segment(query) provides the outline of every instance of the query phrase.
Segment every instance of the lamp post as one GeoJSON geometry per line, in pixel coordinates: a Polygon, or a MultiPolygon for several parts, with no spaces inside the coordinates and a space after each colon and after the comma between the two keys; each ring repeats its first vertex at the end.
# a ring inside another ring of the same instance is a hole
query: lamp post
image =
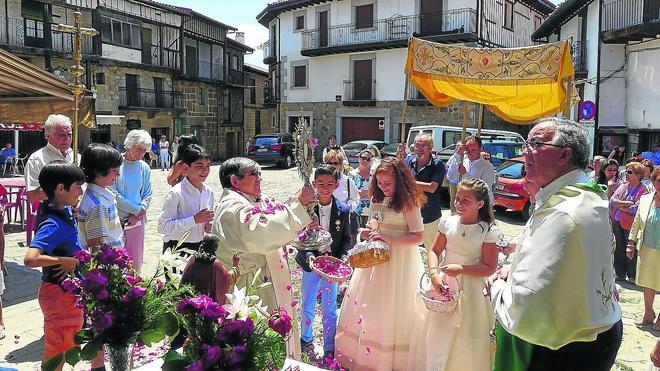
{"type": "Polygon", "coordinates": [[[85,28],[81,26],[82,12],[74,12],[74,26],[59,24],[57,28],[58,32],[73,34],[72,57],[74,64],[69,69],[74,78],[73,82],[68,85],[74,97],[73,130],[73,153],[74,163],[78,163],[78,134],[80,103],[86,87],[81,82],[81,78],[85,71],[81,64],[82,57],[81,50],[81,44],[82,36],[94,36],[99,33],[93,28],[85,28]]]}

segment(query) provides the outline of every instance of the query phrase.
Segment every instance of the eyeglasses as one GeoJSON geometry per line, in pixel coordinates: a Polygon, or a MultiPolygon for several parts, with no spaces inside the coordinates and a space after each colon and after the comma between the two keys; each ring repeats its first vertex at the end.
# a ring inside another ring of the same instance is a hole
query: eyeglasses
{"type": "Polygon", "coordinates": [[[366,157],[360,156],[359,159],[362,160],[367,161],[371,161],[371,157],[366,157]]]}
{"type": "Polygon", "coordinates": [[[631,175],[629,174],[634,174],[634,172],[630,170],[626,171],[626,174],[631,175]]]}
{"type": "Polygon", "coordinates": [[[529,150],[535,150],[540,146],[550,146],[558,148],[566,148],[564,147],[566,146],[549,143],[543,142],[539,139],[534,138],[524,143],[525,147],[529,150]]]}
{"type": "Polygon", "coordinates": [[[328,165],[336,166],[341,164],[341,162],[326,162],[327,166],[328,165]]]}

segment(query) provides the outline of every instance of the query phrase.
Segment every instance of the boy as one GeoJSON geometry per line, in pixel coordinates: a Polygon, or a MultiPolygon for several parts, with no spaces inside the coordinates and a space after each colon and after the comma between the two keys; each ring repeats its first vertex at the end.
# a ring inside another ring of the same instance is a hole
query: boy
{"type": "MultiPolygon", "coordinates": [[[[183,173],[187,175],[182,181],[172,187],[166,196],[162,208],[162,212],[158,222],[157,231],[163,235],[163,251],[174,248],[181,242],[180,248],[196,251],[205,234],[210,228],[213,217],[213,208],[214,198],[213,191],[203,183],[206,179],[210,171],[210,153],[202,146],[193,144],[180,153],[183,166],[183,173]],[[181,240],[186,232],[190,232],[183,242],[181,240]]],[[[181,256],[190,256],[188,254],[181,252],[181,256]]]]}
{"type": "Polygon", "coordinates": [[[105,144],[92,144],[83,151],[81,159],[80,166],[85,175],[87,186],[78,210],[79,232],[81,241],[87,248],[94,248],[104,244],[118,248],[123,247],[123,232],[118,212],[114,193],[110,190],[119,174],[119,170],[123,160],[121,154],[111,147],[105,144]]]}
{"type": "MultiPolygon", "coordinates": [[[[76,296],[62,288],[61,283],[68,275],[80,275],[77,269],[78,261],[73,254],[84,249],[79,242],[77,224],[70,207],[75,207],[82,192],[81,187],[85,180],[85,175],[77,165],[58,160],[46,165],[39,174],[39,183],[47,198],[41,205],[37,217],[35,235],[25,256],[24,265],[31,268],[43,267],[42,281],[38,295],[39,303],[44,316],[44,325],[45,341],[42,361],[44,362],[74,346],[74,335],[83,327],[83,309],[76,306],[76,296]]],[[[61,363],[57,369],[63,368],[61,363]]]]}
{"type": "Polygon", "coordinates": [[[319,221],[319,226],[331,234],[332,242],[329,251],[321,252],[299,251],[295,259],[303,270],[302,285],[301,336],[301,346],[303,350],[312,361],[316,359],[312,342],[313,338],[313,326],[318,292],[321,293],[322,320],[324,341],[324,354],[322,363],[334,360],[334,341],[336,329],[338,283],[329,281],[312,271],[309,265],[309,257],[323,254],[344,259],[351,246],[351,238],[349,220],[350,206],[337,200],[333,195],[338,186],[339,173],[332,166],[322,165],[315,170],[313,185],[318,195],[319,205],[314,209],[319,221]]]}

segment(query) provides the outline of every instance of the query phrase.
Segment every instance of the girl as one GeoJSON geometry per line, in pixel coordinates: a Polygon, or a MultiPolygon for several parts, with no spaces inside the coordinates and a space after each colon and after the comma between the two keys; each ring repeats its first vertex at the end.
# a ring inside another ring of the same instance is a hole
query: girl
{"type": "Polygon", "coordinates": [[[455,204],[457,215],[441,217],[438,228],[439,232],[428,255],[428,264],[431,271],[431,282],[438,292],[442,285],[450,285],[454,291],[458,279],[463,295],[455,312],[449,315],[427,311],[425,320],[417,323],[412,336],[414,340],[408,370],[441,370],[486,371],[492,369],[492,351],[489,334],[495,322],[488,299],[481,294],[485,279],[496,271],[498,250],[495,243],[501,231],[494,224],[494,218],[488,195],[488,186],[482,180],[471,178],[458,183],[455,204]],[[443,252],[445,252],[444,264],[439,265],[443,252]]]}
{"type": "Polygon", "coordinates": [[[424,270],[417,246],[423,241],[423,226],[420,209],[425,201],[424,193],[419,190],[410,170],[403,162],[395,158],[387,158],[376,168],[375,179],[371,184],[370,193],[372,201],[369,224],[375,227],[362,232],[362,237],[371,240],[382,240],[391,246],[391,257],[389,261],[366,269],[356,269],[351,279],[341,307],[335,342],[336,358],[345,367],[352,370],[407,370],[412,324],[421,321],[421,308],[416,307],[415,294],[419,278],[424,270]]]}

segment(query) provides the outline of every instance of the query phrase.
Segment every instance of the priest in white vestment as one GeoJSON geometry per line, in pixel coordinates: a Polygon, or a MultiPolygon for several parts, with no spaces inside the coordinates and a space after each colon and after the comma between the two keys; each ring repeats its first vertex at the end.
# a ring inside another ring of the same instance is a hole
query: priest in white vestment
{"type": "MultiPolygon", "coordinates": [[[[297,318],[292,300],[290,274],[284,248],[297,234],[297,233],[312,222],[304,206],[313,201],[314,193],[312,187],[304,187],[286,202],[280,203],[262,194],[260,186],[261,180],[260,166],[254,161],[246,158],[237,157],[225,161],[220,167],[220,180],[223,187],[223,191],[215,209],[212,233],[219,237],[220,243],[216,254],[225,266],[230,266],[234,252],[241,252],[240,267],[241,274],[236,283],[237,287],[248,287],[256,271],[261,268],[259,280],[263,282],[272,282],[270,286],[260,289],[257,293],[269,310],[279,307],[284,308],[293,319],[297,318]]],[[[300,359],[299,328],[294,324],[287,343],[287,352],[290,358],[300,359]]]]}

